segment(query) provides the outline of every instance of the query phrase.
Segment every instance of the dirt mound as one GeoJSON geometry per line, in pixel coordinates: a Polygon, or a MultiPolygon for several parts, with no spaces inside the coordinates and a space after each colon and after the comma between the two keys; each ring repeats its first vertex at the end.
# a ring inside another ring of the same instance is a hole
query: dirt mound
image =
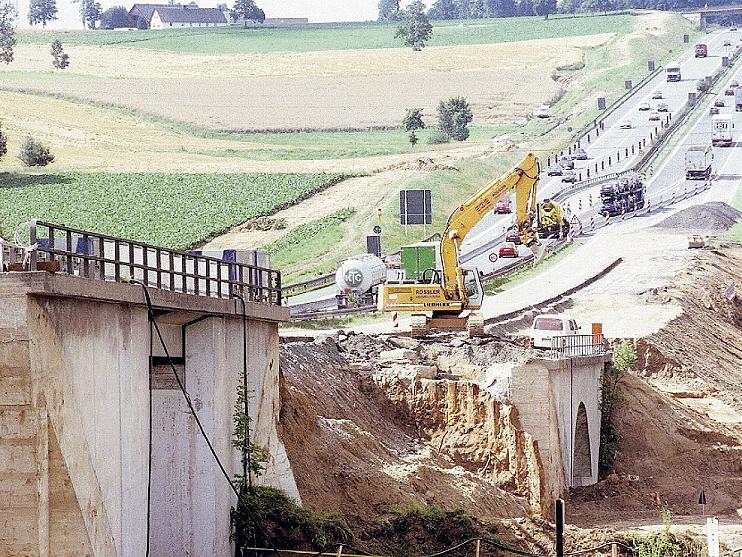
{"type": "Polygon", "coordinates": [[[737,522],[742,511],[742,359],[742,302],[737,293],[742,286],[742,249],[731,248],[721,251],[700,253],[691,267],[676,277],[672,295],[682,304],[682,314],[656,333],[637,342],[638,361],[636,373],[628,375],[622,382],[623,395],[617,407],[615,424],[621,436],[614,474],[595,486],[576,489],[573,495],[570,514],[578,524],[614,523],[618,520],[635,521],[656,520],[662,507],[667,507],[676,515],[697,515],[699,491],[704,487],[708,502],[706,509],[709,514],[731,517],[737,522]]]}
{"type": "Polygon", "coordinates": [[[338,343],[330,338],[318,343],[289,343],[281,346],[281,408],[280,433],[286,446],[303,503],[316,510],[339,511],[358,520],[386,515],[396,509],[422,505],[464,510],[475,517],[518,517],[541,511],[541,478],[536,449],[531,438],[520,429],[514,406],[494,399],[492,395],[467,377],[481,376],[483,370],[474,360],[490,363],[498,358],[510,358],[518,349],[504,342],[474,343],[462,340],[455,349],[440,343],[422,344],[405,337],[373,337],[362,335],[340,335],[338,343]]]}
{"type": "Polygon", "coordinates": [[[675,230],[685,232],[719,232],[727,230],[737,222],[742,216],[742,212],[723,202],[710,202],[704,204],[693,206],[682,210],[655,225],[656,228],[675,230]]]}

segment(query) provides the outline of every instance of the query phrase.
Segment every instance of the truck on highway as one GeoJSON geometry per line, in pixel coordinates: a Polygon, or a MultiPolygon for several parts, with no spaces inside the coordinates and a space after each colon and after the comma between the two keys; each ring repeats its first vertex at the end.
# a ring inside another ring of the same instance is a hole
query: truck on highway
{"type": "Polygon", "coordinates": [[[735,104],[735,110],[738,111],[742,111],[742,87],[737,87],[734,92],[735,104]]]}
{"type": "Polygon", "coordinates": [[[712,169],[712,162],[714,157],[711,145],[692,145],[687,150],[685,154],[685,167],[687,180],[700,179],[704,180],[710,177],[712,169]]]}
{"type": "Polygon", "coordinates": [[[669,63],[666,67],[666,82],[677,82],[681,81],[682,77],[680,67],[680,63],[676,61],[669,63]]]}
{"type": "Polygon", "coordinates": [[[645,206],[645,186],[640,176],[635,173],[631,173],[602,186],[601,191],[601,206],[600,213],[604,215],[615,216],[635,211],[645,206]]]}
{"type": "Polygon", "coordinates": [[[375,304],[378,287],[386,278],[387,267],[383,260],[372,254],[361,254],[347,259],[341,263],[336,271],[335,280],[337,289],[336,294],[337,305],[339,309],[355,306],[375,304]]]}
{"type": "Polygon", "coordinates": [[[734,127],[731,116],[719,114],[712,116],[712,146],[728,147],[732,145],[732,130],[734,127]]]}
{"type": "Polygon", "coordinates": [[[694,48],[695,52],[695,57],[698,58],[704,58],[708,56],[708,49],[706,44],[702,43],[697,43],[694,48]]]}

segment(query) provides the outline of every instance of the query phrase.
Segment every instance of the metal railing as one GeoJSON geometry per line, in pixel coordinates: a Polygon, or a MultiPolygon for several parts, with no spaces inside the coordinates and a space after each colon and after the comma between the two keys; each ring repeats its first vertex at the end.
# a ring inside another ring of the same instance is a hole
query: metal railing
{"type": "Polygon", "coordinates": [[[602,334],[590,334],[588,335],[564,335],[556,336],[551,339],[551,347],[546,353],[548,359],[557,359],[565,357],[597,356],[606,354],[608,345],[602,334]]]}
{"type": "Polygon", "coordinates": [[[8,255],[10,262],[29,271],[44,270],[103,281],[124,282],[136,281],[151,287],[174,292],[218,298],[231,298],[238,293],[247,301],[281,306],[281,273],[277,270],[154,246],[139,242],[39,221],[31,221],[29,228],[30,246],[20,258],[17,248],[11,249],[8,255]]]}

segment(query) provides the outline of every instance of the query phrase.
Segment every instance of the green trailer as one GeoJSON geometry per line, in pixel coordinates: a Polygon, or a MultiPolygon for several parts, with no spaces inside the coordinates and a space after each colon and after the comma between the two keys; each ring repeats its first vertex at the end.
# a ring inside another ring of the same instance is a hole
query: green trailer
{"type": "MultiPolygon", "coordinates": [[[[440,245],[436,242],[422,242],[415,244],[401,247],[401,267],[404,272],[404,280],[409,281],[421,281],[423,278],[423,273],[428,269],[441,269],[440,258],[440,245]]],[[[430,272],[425,278],[430,279],[430,272]]]]}

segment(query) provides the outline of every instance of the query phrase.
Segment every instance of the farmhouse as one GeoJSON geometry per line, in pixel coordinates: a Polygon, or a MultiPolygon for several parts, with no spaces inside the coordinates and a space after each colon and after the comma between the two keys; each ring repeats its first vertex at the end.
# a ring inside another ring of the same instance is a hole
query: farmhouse
{"type": "Polygon", "coordinates": [[[186,5],[174,4],[134,4],[129,13],[138,28],[160,29],[178,27],[194,27],[227,26],[227,21],[223,12],[217,8],[199,8],[194,2],[186,5]]]}

